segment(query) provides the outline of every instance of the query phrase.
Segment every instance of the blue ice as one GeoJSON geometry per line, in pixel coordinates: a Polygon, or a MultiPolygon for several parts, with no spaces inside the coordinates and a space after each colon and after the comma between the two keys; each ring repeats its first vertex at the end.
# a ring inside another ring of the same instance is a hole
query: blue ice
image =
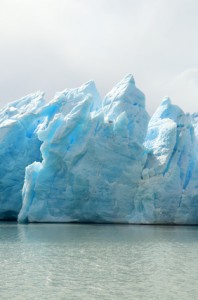
{"type": "Polygon", "coordinates": [[[93,81],[87,83],[76,89],[67,89],[57,94],[47,104],[42,93],[30,95],[10,104],[6,109],[0,111],[0,152],[1,170],[0,199],[0,219],[19,217],[18,222],[88,222],[166,224],[198,224],[198,114],[186,114],[177,106],[172,104],[169,98],[164,99],[152,117],[150,119],[145,108],[145,95],[136,87],[134,79],[131,75],[127,75],[102,100],[93,81]]]}

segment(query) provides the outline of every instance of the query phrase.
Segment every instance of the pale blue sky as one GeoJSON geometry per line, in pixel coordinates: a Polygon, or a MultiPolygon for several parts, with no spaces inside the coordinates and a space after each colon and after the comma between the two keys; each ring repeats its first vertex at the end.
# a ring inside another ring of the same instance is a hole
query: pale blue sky
{"type": "Polygon", "coordinates": [[[98,89],[102,96],[112,88],[114,84],[128,73],[133,73],[137,85],[146,95],[147,108],[150,114],[156,109],[164,96],[170,96],[173,102],[179,105],[187,112],[198,111],[198,0],[72,0],[1,0],[0,11],[0,107],[13,100],[32,92],[39,90],[45,91],[48,99],[53,97],[54,93],[70,87],[75,87],[91,79],[95,80],[98,89]]]}

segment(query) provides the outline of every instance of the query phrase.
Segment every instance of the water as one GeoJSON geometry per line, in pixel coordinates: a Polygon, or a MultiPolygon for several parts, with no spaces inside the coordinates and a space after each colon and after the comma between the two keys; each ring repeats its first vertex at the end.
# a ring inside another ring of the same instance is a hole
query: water
{"type": "Polygon", "coordinates": [[[198,299],[198,227],[153,226],[97,225],[55,224],[39,224],[19,225],[15,223],[0,223],[0,299],[38,299],[42,300],[49,299],[92,299],[108,299],[128,299],[133,300],[144,299],[148,300],[153,299],[186,299],[198,299]]]}

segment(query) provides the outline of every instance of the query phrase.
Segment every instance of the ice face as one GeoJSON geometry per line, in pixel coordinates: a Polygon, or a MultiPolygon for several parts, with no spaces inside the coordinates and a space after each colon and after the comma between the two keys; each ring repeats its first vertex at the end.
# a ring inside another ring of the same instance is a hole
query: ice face
{"type": "Polygon", "coordinates": [[[86,97],[73,108],[70,113],[65,116],[61,113],[56,115],[45,131],[39,133],[39,137],[43,142],[41,149],[43,159],[42,163],[33,164],[27,168],[25,184],[23,190],[24,201],[22,209],[19,215],[19,221],[53,221],[60,222],[65,221],[98,222],[129,222],[129,216],[134,206],[134,198],[147,156],[142,143],[147,129],[148,117],[144,105],[144,95],[137,89],[131,76],[127,76],[105,97],[102,108],[96,114],[91,114],[94,92],[91,96],[86,97]]]}
{"type": "Polygon", "coordinates": [[[178,107],[172,104],[169,98],[164,99],[159,107],[150,120],[145,108],[145,96],[136,86],[132,75],[128,75],[120,82],[101,100],[93,81],[88,82],[80,87],[73,89],[67,89],[55,95],[54,99],[45,105],[42,92],[27,96],[11,104],[5,109],[0,112],[0,159],[1,163],[0,200],[0,219],[14,218],[18,215],[19,222],[90,222],[188,224],[198,224],[198,117],[196,113],[192,115],[186,114],[178,107]]]}
{"type": "Polygon", "coordinates": [[[40,92],[32,94],[10,104],[4,109],[0,111],[0,160],[1,164],[0,169],[0,219],[8,219],[17,218],[20,208],[21,210],[22,200],[21,191],[23,186],[25,173],[25,167],[35,161],[41,161],[40,147],[41,143],[37,136],[36,132],[40,121],[39,112],[44,103],[43,93],[40,92]]]}
{"type": "Polygon", "coordinates": [[[197,182],[198,179],[196,167],[197,163],[195,135],[190,116],[185,114],[179,107],[172,105],[169,99],[165,99],[151,119],[149,123],[147,135],[144,145],[148,150],[148,158],[144,168],[138,192],[136,196],[136,209],[140,212],[135,211],[132,219],[137,222],[154,223],[165,223],[193,224],[198,222],[197,191],[198,193],[197,182]]]}
{"type": "Polygon", "coordinates": [[[42,158],[40,149],[42,142],[38,137],[38,133],[45,135],[45,130],[51,121],[58,116],[60,112],[65,115],[87,95],[91,93],[90,97],[95,98],[91,105],[91,111],[97,111],[102,104],[100,97],[96,89],[94,82],[91,81],[78,88],[62,91],[64,92],[57,93],[52,101],[46,104],[44,98],[44,94],[40,92],[26,96],[10,104],[4,109],[0,111],[0,159],[1,163],[0,174],[0,219],[8,219],[17,218],[19,212],[22,204],[22,189],[24,182],[25,172],[25,168],[32,163],[41,161],[42,158]]]}
{"type": "Polygon", "coordinates": [[[193,126],[195,138],[196,150],[197,158],[198,156],[198,113],[194,113],[196,114],[191,115],[191,121],[193,126]]]}

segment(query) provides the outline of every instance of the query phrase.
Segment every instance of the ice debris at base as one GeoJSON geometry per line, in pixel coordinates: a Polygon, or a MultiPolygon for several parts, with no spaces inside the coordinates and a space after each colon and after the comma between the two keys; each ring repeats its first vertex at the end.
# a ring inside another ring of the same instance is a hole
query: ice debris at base
{"type": "Polygon", "coordinates": [[[28,96],[11,104],[5,109],[0,112],[0,159],[1,163],[0,200],[0,219],[14,218],[18,215],[19,222],[91,222],[177,224],[198,224],[198,114],[189,115],[184,113],[180,108],[172,104],[168,98],[163,101],[150,120],[145,108],[145,96],[136,86],[132,75],[128,75],[119,83],[101,100],[93,81],[87,83],[76,89],[68,89],[56,94],[53,100],[46,104],[41,93],[28,96]]]}

